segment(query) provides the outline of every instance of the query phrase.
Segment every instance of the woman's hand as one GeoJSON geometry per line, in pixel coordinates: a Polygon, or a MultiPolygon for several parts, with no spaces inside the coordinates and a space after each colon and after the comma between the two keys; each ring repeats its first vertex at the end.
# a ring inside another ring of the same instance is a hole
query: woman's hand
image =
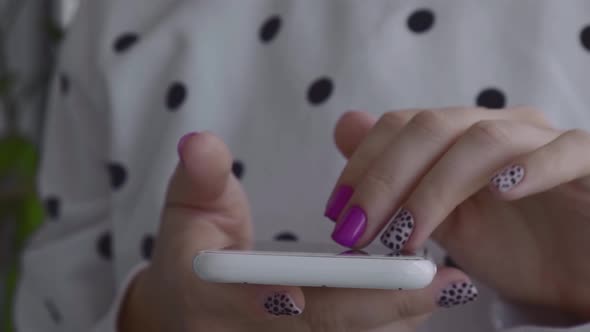
{"type": "Polygon", "coordinates": [[[345,114],[337,126],[335,134],[338,147],[350,159],[339,179],[327,206],[326,216],[337,222],[332,238],[339,244],[360,249],[379,236],[382,243],[394,250],[416,250],[432,235],[466,271],[495,288],[504,296],[514,301],[557,308],[586,319],[590,318],[590,159],[590,134],[580,130],[563,131],[552,128],[537,111],[526,108],[495,110],[466,108],[425,111],[404,111],[387,113],[376,122],[366,113],[352,112],[345,114]]]}
{"type": "Polygon", "coordinates": [[[381,327],[395,327],[397,331],[410,331],[436,307],[436,300],[442,292],[464,284],[473,292],[468,279],[462,272],[452,269],[440,269],[432,284],[428,288],[410,291],[395,291],[288,287],[284,286],[219,284],[202,281],[192,271],[192,260],[200,250],[221,248],[248,249],[252,241],[252,228],[248,203],[241,185],[231,173],[232,158],[226,146],[216,137],[206,132],[184,138],[179,145],[180,162],[170,182],[153,261],[135,280],[128,293],[119,320],[122,331],[212,331],[287,331],[364,331],[381,327]]]}

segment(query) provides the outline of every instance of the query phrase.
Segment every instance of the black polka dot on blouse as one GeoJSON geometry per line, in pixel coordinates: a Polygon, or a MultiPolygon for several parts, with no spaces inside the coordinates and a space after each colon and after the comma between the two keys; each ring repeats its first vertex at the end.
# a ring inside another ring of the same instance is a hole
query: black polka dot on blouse
{"type": "Polygon", "coordinates": [[[479,93],[476,99],[476,105],[487,108],[494,109],[498,109],[506,107],[506,98],[503,92],[495,88],[488,88],[479,93]]]}
{"type": "Polygon", "coordinates": [[[64,73],[63,73],[59,75],[59,84],[62,95],[67,95],[70,89],[70,81],[68,76],[64,73]]]}
{"type": "Polygon", "coordinates": [[[115,190],[121,189],[127,181],[127,172],[124,166],[118,163],[112,162],[108,164],[108,168],[110,179],[111,187],[115,190]]]}
{"type": "Polygon", "coordinates": [[[331,79],[326,77],[322,77],[315,80],[310,86],[308,90],[307,96],[309,103],[313,105],[313,106],[317,106],[326,102],[330,98],[332,94],[334,89],[334,85],[331,79]]]}
{"type": "Polygon", "coordinates": [[[55,324],[57,324],[61,323],[62,319],[62,315],[53,301],[48,299],[44,299],[43,303],[49,315],[55,324]]]}
{"type": "Polygon", "coordinates": [[[282,24],[282,20],[278,15],[274,15],[267,19],[262,25],[259,32],[259,37],[262,43],[268,43],[274,40],[280,31],[282,24]]]}
{"type": "Polygon", "coordinates": [[[186,86],[180,82],[173,82],[168,89],[166,100],[166,106],[169,111],[176,111],[180,109],[184,103],[187,97],[188,93],[186,86]]]}
{"type": "Polygon", "coordinates": [[[408,18],[407,23],[408,27],[412,32],[417,33],[422,33],[426,32],[430,30],[434,24],[435,20],[435,15],[431,10],[427,9],[420,9],[413,12],[408,18]]]}
{"type": "Polygon", "coordinates": [[[147,235],[143,238],[141,246],[141,253],[142,257],[146,260],[150,260],[152,257],[155,241],[154,236],[152,235],[147,235]]]}
{"type": "Polygon", "coordinates": [[[59,198],[55,197],[49,197],[45,199],[45,209],[47,216],[51,219],[55,220],[59,218],[60,214],[60,208],[61,206],[59,198]]]}
{"type": "Polygon", "coordinates": [[[244,174],[245,169],[244,165],[241,161],[237,160],[233,162],[232,167],[232,171],[234,175],[237,179],[242,179],[244,174]]]}
{"type": "Polygon", "coordinates": [[[134,45],[136,44],[140,37],[136,34],[131,32],[127,32],[117,37],[113,45],[113,48],[116,53],[122,53],[128,50],[134,45]]]}
{"type": "Polygon", "coordinates": [[[282,232],[276,235],[275,234],[274,240],[276,241],[293,242],[297,242],[298,240],[298,238],[294,233],[290,232],[282,232]]]}
{"type": "Polygon", "coordinates": [[[112,235],[110,231],[108,231],[101,234],[98,239],[96,245],[97,252],[99,256],[100,257],[105,260],[110,260],[112,257],[112,235]]]}
{"type": "Polygon", "coordinates": [[[590,25],[583,27],[580,33],[580,41],[582,46],[588,51],[590,51],[590,25]]]}

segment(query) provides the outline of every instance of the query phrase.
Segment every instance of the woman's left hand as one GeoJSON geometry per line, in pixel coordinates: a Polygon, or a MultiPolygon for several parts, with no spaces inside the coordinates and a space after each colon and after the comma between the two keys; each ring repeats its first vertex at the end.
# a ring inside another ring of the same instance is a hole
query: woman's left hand
{"type": "Polygon", "coordinates": [[[526,108],[495,110],[466,108],[392,112],[384,114],[376,123],[367,113],[349,112],[340,119],[335,132],[336,144],[349,160],[339,179],[326,208],[326,216],[337,222],[332,238],[338,243],[353,248],[362,248],[379,236],[382,243],[394,250],[414,250],[420,247],[431,235],[453,258],[466,271],[497,290],[505,298],[522,303],[551,307],[590,320],[590,133],[577,129],[565,131],[552,128],[539,112],[526,108]]]}

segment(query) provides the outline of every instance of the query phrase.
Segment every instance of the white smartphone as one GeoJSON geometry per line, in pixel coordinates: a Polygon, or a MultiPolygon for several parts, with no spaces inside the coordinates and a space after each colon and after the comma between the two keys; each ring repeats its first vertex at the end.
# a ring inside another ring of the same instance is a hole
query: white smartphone
{"type": "Polygon", "coordinates": [[[345,288],[386,289],[417,289],[427,287],[433,279],[437,269],[432,261],[421,255],[409,256],[388,253],[384,250],[370,247],[362,252],[356,251],[343,251],[341,247],[326,245],[303,245],[295,243],[260,243],[251,251],[219,250],[208,250],[200,252],[193,260],[193,270],[202,280],[219,283],[233,283],[345,288]],[[375,255],[374,251],[382,251],[375,255]]]}

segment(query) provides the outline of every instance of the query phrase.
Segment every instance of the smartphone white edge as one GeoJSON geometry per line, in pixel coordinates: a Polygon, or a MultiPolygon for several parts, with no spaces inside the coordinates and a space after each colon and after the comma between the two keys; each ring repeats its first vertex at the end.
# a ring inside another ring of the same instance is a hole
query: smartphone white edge
{"type": "Polygon", "coordinates": [[[437,269],[436,265],[430,260],[420,257],[355,256],[305,253],[265,252],[248,252],[207,250],[200,253],[193,260],[193,271],[203,280],[211,282],[318,287],[382,289],[418,289],[426,287],[432,282],[437,269]]]}

